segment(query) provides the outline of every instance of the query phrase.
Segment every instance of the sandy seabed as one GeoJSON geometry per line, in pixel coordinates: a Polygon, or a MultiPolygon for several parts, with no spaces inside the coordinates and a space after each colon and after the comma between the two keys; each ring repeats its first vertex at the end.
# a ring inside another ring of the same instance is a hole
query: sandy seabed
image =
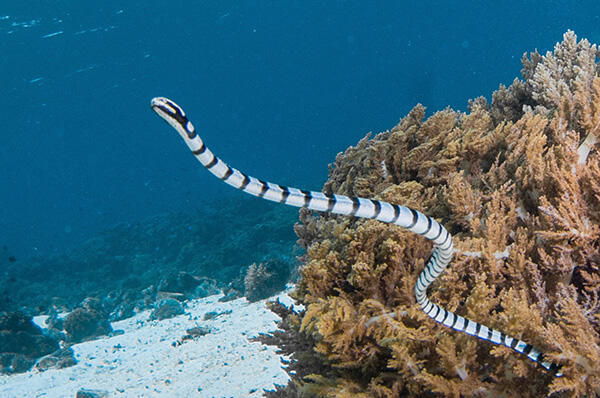
{"type": "MultiPolygon", "coordinates": [[[[276,329],[275,321],[279,318],[265,307],[265,299],[251,304],[244,298],[228,302],[219,302],[220,295],[188,301],[185,314],[161,321],[149,321],[150,311],[143,311],[128,319],[112,323],[113,330],[123,330],[123,334],[78,344],[72,346],[77,362],[75,366],[63,369],[52,369],[42,372],[35,369],[25,373],[0,377],[0,397],[74,397],[80,389],[105,391],[109,397],[263,397],[263,389],[273,389],[274,384],[286,384],[289,378],[283,370],[276,348],[249,341],[250,338],[276,329]],[[209,334],[177,344],[190,328],[199,326],[210,329],[209,334]],[[204,321],[203,316],[209,312],[223,313],[215,318],[204,321]]],[[[286,305],[291,303],[290,298],[283,293],[276,297],[286,305]]],[[[39,322],[44,318],[35,318],[39,322]]]]}

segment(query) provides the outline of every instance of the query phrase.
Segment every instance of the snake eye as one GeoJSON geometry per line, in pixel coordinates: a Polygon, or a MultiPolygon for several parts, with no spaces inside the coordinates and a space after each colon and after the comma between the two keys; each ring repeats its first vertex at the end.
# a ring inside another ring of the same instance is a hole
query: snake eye
{"type": "Polygon", "coordinates": [[[163,101],[165,106],[171,109],[171,113],[179,120],[181,120],[185,117],[185,113],[182,108],[172,101],[166,98],[161,98],[163,101]]]}

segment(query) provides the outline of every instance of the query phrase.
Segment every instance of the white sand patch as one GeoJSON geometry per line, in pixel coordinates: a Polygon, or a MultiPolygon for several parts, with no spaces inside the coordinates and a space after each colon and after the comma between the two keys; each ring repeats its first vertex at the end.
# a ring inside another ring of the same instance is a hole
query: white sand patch
{"type": "MultiPolygon", "coordinates": [[[[0,397],[73,397],[80,388],[104,390],[114,397],[261,397],[264,389],[273,389],[274,383],[286,384],[289,378],[281,368],[280,356],[275,353],[276,348],[248,341],[259,334],[275,330],[278,317],[265,307],[265,300],[249,304],[245,298],[223,303],[218,302],[219,295],[187,302],[186,315],[160,321],[148,321],[150,311],[144,311],[131,318],[113,323],[113,330],[121,329],[125,334],[83,343],[72,346],[78,364],[70,368],[41,372],[34,370],[21,374],[0,377],[0,397]],[[186,334],[186,330],[198,326],[209,328],[211,333],[175,346],[173,344],[186,334]],[[220,312],[233,311],[206,321],[202,320],[206,312],[220,312]]],[[[276,296],[287,305],[292,302],[286,294],[276,296]]]]}

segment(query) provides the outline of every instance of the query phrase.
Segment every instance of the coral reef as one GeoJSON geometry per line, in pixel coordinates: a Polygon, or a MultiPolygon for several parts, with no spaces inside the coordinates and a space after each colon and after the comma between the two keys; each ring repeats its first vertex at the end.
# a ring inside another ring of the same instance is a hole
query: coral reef
{"type": "MultiPolygon", "coordinates": [[[[103,309],[108,312],[110,321],[122,319],[146,308],[152,308],[160,292],[183,293],[186,299],[215,294],[223,289],[253,262],[262,262],[266,253],[279,253],[290,260],[287,268],[295,265],[293,249],[296,238],[290,227],[297,218],[294,209],[275,206],[248,198],[234,198],[205,203],[190,212],[159,215],[140,222],[120,224],[79,245],[57,253],[31,258],[21,258],[11,262],[8,249],[0,248],[0,265],[5,273],[0,280],[0,310],[9,311],[21,310],[27,313],[49,313],[54,308],[60,312],[72,310],[87,297],[101,298],[103,309]]],[[[242,281],[239,291],[244,291],[242,281]]]]}
{"type": "Polygon", "coordinates": [[[24,372],[29,370],[35,363],[38,358],[51,353],[59,349],[59,345],[58,341],[50,336],[44,335],[41,329],[33,323],[32,318],[20,312],[0,312],[0,374],[6,374],[24,372]]]}
{"type": "MultiPolygon", "coordinates": [[[[293,380],[286,386],[275,385],[276,391],[265,391],[265,396],[269,398],[288,397],[299,397],[299,383],[294,380],[301,380],[305,377],[312,374],[318,374],[322,377],[330,373],[331,369],[330,363],[325,356],[312,350],[318,339],[299,330],[304,311],[296,312],[293,304],[289,309],[278,300],[271,302],[267,302],[267,307],[281,318],[277,323],[278,330],[268,334],[262,334],[249,340],[261,342],[266,345],[278,345],[278,354],[283,355],[290,360],[282,360],[287,372],[293,375],[293,380]]],[[[307,396],[305,388],[302,396],[307,396]]]]}
{"type": "Polygon", "coordinates": [[[600,131],[600,70],[597,47],[568,31],[552,51],[542,56],[537,51],[523,58],[523,80],[516,79],[510,87],[501,86],[493,95],[491,105],[482,97],[470,102],[467,114],[447,109],[425,118],[425,108],[418,104],[397,126],[372,138],[368,136],[336,158],[323,192],[379,199],[411,207],[439,220],[453,235],[456,250],[453,262],[428,290],[431,300],[452,311],[531,343],[543,351],[547,359],[561,365],[562,377],[557,377],[510,350],[440,326],[428,318],[416,304],[412,288],[431,251],[431,243],[400,228],[375,221],[301,211],[301,224],[295,228],[301,243],[307,250],[294,298],[307,309],[287,324],[284,334],[271,336],[283,346],[310,346],[316,355],[292,357],[291,381],[286,391],[278,389],[276,396],[383,397],[414,396],[558,396],[591,397],[600,395],[600,156],[595,145],[600,131]],[[292,371],[312,366],[312,374],[292,371]]]}
{"type": "Polygon", "coordinates": [[[254,263],[249,266],[244,277],[244,294],[251,303],[271,296],[281,291],[285,288],[285,283],[288,282],[291,272],[289,262],[279,258],[269,258],[264,261],[259,263],[254,263]]]}
{"type": "Polygon", "coordinates": [[[66,332],[69,343],[76,343],[92,339],[99,336],[106,335],[112,332],[112,327],[108,319],[108,314],[102,309],[99,299],[87,299],[83,302],[81,307],[76,308],[66,316],[63,323],[64,331],[66,332]]]}
{"type": "Polygon", "coordinates": [[[179,301],[174,298],[166,298],[159,301],[155,304],[155,308],[150,315],[150,320],[162,320],[175,317],[175,316],[183,314],[185,312],[183,304],[179,301]]]}
{"type": "Polygon", "coordinates": [[[65,347],[54,352],[39,359],[34,367],[40,371],[45,371],[52,368],[59,369],[68,367],[73,366],[77,363],[74,356],[74,352],[71,347],[65,347]]]}

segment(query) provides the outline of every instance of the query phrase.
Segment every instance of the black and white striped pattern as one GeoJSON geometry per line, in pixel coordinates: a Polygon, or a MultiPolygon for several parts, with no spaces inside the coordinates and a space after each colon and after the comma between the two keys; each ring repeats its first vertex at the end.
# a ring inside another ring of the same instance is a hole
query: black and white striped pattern
{"type": "Polygon", "coordinates": [[[231,167],[217,157],[206,147],[182,109],[171,100],[161,97],[152,99],[151,106],[154,111],[176,129],[196,157],[211,173],[228,184],[249,194],[269,200],[297,207],[305,207],[313,210],[376,220],[397,225],[425,237],[434,243],[434,250],[424,269],[419,276],[415,288],[415,297],[424,312],[435,321],[452,329],[472,335],[499,345],[504,345],[526,356],[546,369],[560,376],[557,365],[544,360],[541,352],[523,341],[508,336],[503,333],[457,315],[431,302],[426,295],[427,288],[447,267],[453,257],[453,246],[452,237],[443,226],[433,219],[416,210],[382,201],[338,195],[327,195],[321,192],[307,191],[259,180],[231,167]]]}

